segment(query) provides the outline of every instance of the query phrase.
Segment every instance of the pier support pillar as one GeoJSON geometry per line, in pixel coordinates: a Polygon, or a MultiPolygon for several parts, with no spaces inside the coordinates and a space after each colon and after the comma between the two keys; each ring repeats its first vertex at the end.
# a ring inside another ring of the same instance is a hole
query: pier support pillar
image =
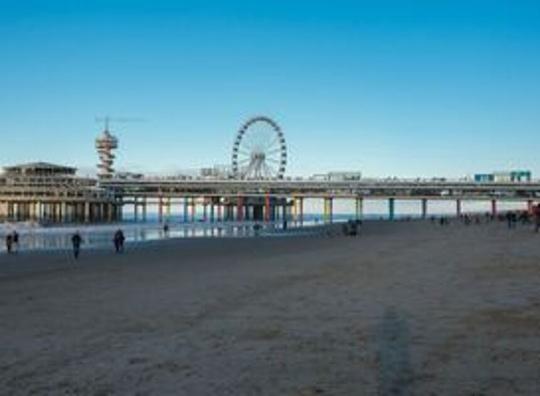
{"type": "Polygon", "coordinates": [[[217,221],[220,222],[223,220],[222,217],[222,207],[221,200],[222,199],[218,198],[217,205],[217,221]]]}
{"type": "Polygon", "coordinates": [[[241,222],[242,220],[243,222],[243,201],[244,201],[242,196],[238,196],[237,201],[237,221],[241,222]]]}
{"type": "Polygon", "coordinates": [[[64,200],[61,204],[60,212],[61,218],[61,222],[66,222],[68,218],[67,209],[67,204],[64,200]]]}
{"type": "Polygon", "coordinates": [[[265,196],[265,203],[264,214],[264,218],[266,222],[269,222],[271,218],[271,213],[270,215],[271,207],[270,194],[267,193],[265,196]]]}
{"type": "Polygon", "coordinates": [[[158,222],[161,223],[163,222],[163,201],[161,197],[160,197],[158,201],[158,222]]]}
{"type": "Polygon", "coordinates": [[[533,200],[530,200],[530,198],[527,202],[527,211],[529,215],[531,215],[533,214],[534,204],[533,200]]]}
{"type": "Polygon", "coordinates": [[[110,204],[107,204],[107,218],[108,222],[113,222],[114,218],[114,206],[112,203],[108,203],[110,204]]]}
{"type": "Polygon", "coordinates": [[[460,199],[457,199],[456,202],[456,214],[458,218],[462,215],[462,203],[460,199]]]}
{"type": "Polygon", "coordinates": [[[298,211],[297,216],[298,214],[298,220],[296,220],[300,222],[300,224],[303,224],[304,218],[304,199],[303,197],[299,197],[298,200],[298,211]]]}
{"type": "Polygon", "coordinates": [[[185,197],[183,199],[183,222],[186,223],[188,222],[188,206],[189,204],[188,199],[189,198],[185,197]]]}
{"type": "Polygon", "coordinates": [[[85,202],[84,205],[84,222],[86,223],[90,222],[90,204],[89,202],[85,202]]]}
{"type": "Polygon", "coordinates": [[[136,223],[138,220],[138,211],[139,209],[138,200],[136,197],[134,200],[134,219],[136,223]]]}
{"type": "Polygon", "coordinates": [[[427,218],[428,210],[428,200],[424,198],[421,202],[422,207],[421,210],[421,217],[422,219],[426,219],[427,218]]]}
{"type": "Polygon", "coordinates": [[[5,218],[7,213],[7,209],[4,202],[0,202],[0,219],[1,219],[5,218]]]}
{"type": "Polygon", "coordinates": [[[213,198],[211,198],[210,203],[210,222],[215,222],[215,206],[213,198]]]}
{"type": "Polygon", "coordinates": [[[394,220],[395,218],[395,199],[393,198],[389,198],[388,202],[389,206],[389,220],[394,220]]]}
{"type": "Polygon", "coordinates": [[[31,202],[29,204],[28,202],[29,208],[29,213],[28,213],[30,221],[35,219],[35,203],[31,202]]]}
{"type": "Polygon", "coordinates": [[[191,222],[195,222],[196,210],[196,197],[192,197],[191,202],[191,222]]]}
{"type": "Polygon", "coordinates": [[[326,197],[328,198],[324,198],[324,221],[326,222],[330,222],[330,224],[333,220],[333,198],[331,197],[326,197]]]}
{"type": "Polygon", "coordinates": [[[147,197],[143,198],[142,207],[142,221],[145,222],[147,221],[147,197]]]}
{"type": "Polygon", "coordinates": [[[356,197],[355,200],[355,219],[358,220],[362,220],[363,218],[363,197],[356,197]]]}
{"type": "Polygon", "coordinates": [[[205,197],[203,197],[203,221],[206,222],[208,221],[208,205],[207,198],[205,197]]]}
{"type": "Polygon", "coordinates": [[[497,202],[494,198],[491,202],[491,212],[492,216],[497,216],[497,202]]]}
{"type": "Polygon", "coordinates": [[[296,197],[294,198],[293,199],[293,208],[292,206],[293,212],[293,220],[296,222],[303,222],[303,197],[296,197]]]}

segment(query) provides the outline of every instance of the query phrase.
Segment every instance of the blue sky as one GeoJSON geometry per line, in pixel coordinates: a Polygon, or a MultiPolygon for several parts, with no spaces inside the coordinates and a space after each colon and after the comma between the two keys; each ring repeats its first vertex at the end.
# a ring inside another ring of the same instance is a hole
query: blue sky
{"type": "Polygon", "coordinates": [[[103,115],[140,118],[145,121],[112,125],[120,141],[117,167],[143,171],[163,172],[229,162],[233,137],[244,119],[261,113],[272,117],[283,127],[289,147],[289,175],[304,175],[331,170],[359,170],[369,176],[455,176],[518,167],[540,174],[538,133],[540,124],[540,1],[347,1],[343,0],[205,1],[0,1],[0,138],[0,164],[8,164],[39,159],[89,168],[98,161],[92,144],[101,127],[94,118],[103,115]]]}

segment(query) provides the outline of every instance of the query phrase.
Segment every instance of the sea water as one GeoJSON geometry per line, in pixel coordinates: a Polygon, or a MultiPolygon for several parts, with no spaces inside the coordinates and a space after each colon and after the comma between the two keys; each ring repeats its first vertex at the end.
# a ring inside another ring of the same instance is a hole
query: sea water
{"type": "MultiPolygon", "coordinates": [[[[133,211],[125,210],[123,214],[123,222],[97,225],[73,224],[45,226],[34,222],[14,223],[0,223],[0,237],[3,241],[6,235],[16,230],[20,236],[19,249],[23,251],[34,250],[56,250],[69,249],[71,245],[71,237],[76,231],[81,234],[85,248],[112,248],[112,238],[117,229],[123,229],[127,244],[171,238],[216,237],[281,236],[302,232],[309,233],[317,228],[312,226],[322,225],[329,220],[324,218],[322,201],[306,199],[304,203],[304,214],[302,223],[289,216],[286,227],[283,220],[268,222],[245,221],[241,222],[204,222],[202,208],[197,209],[194,222],[183,218],[183,210],[171,211],[172,215],[163,217],[169,228],[168,232],[164,232],[163,223],[158,222],[157,208],[148,207],[147,222],[134,221],[133,211]]],[[[379,200],[364,200],[362,218],[366,220],[388,220],[388,201],[379,200]]],[[[395,200],[395,219],[412,218],[421,218],[421,201],[395,200]]],[[[334,199],[332,222],[342,222],[356,218],[354,201],[334,199]]],[[[428,201],[428,216],[453,216],[456,212],[456,201],[428,201]]],[[[491,203],[487,201],[469,201],[463,200],[462,205],[462,213],[484,213],[491,211],[491,203]]],[[[526,210],[526,202],[498,202],[498,210],[526,210]]],[[[3,243],[0,250],[6,250],[3,243]]]]}

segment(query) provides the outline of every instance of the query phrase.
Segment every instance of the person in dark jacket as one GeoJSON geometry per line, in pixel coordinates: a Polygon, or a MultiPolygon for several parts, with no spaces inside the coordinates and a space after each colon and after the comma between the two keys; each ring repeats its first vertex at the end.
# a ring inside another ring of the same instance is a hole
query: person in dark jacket
{"type": "Polygon", "coordinates": [[[15,229],[12,234],[12,236],[13,248],[14,252],[18,252],[19,248],[19,235],[15,229]]]}
{"type": "Polygon", "coordinates": [[[10,232],[7,236],[6,234],[5,244],[6,242],[6,250],[8,254],[11,254],[12,252],[13,241],[13,237],[11,233],[10,232]]]}
{"type": "Polygon", "coordinates": [[[80,252],[80,247],[83,241],[81,236],[79,232],[77,230],[73,235],[71,239],[73,248],[74,259],[78,259],[80,252]]]}
{"type": "Polygon", "coordinates": [[[123,231],[120,229],[118,229],[115,234],[113,240],[115,248],[116,253],[118,253],[123,252],[124,248],[124,244],[125,238],[123,231]]]}

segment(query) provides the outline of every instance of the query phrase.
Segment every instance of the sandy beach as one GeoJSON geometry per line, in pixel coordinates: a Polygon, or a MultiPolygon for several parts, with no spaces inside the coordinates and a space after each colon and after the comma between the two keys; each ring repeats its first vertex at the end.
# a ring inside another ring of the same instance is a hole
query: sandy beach
{"type": "Polygon", "coordinates": [[[264,238],[175,240],[131,246],[120,256],[108,251],[84,252],[76,264],[67,253],[23,253],[0,257],[0,395],[478,395],[540,395],[540,236],[524,225],[509,231],[503,223],[466,226],[456,222],[447,227],[420,222],[367,223],[358,238],[322,235],[264,238]]]}

